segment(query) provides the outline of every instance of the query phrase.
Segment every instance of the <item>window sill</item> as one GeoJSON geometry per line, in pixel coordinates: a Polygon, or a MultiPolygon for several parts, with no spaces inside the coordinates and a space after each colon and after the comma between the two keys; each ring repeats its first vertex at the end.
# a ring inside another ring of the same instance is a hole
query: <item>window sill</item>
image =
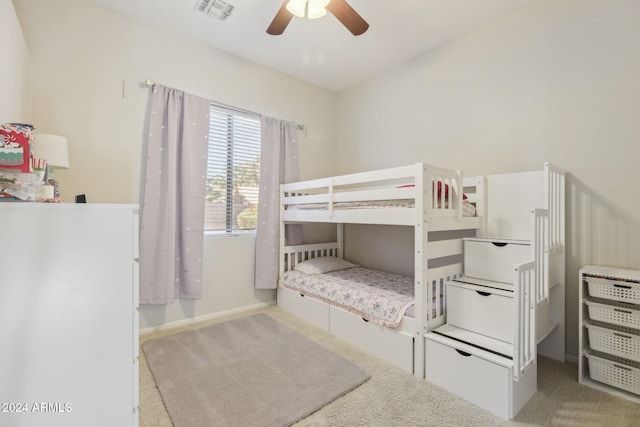
{"type": "Polygon", "coordinates": [[[244,237],[248,237],[255,238],[256,234],[256,231],[246,232],[235,232],[231,233],[221,232],[210,232],[204,231],[204,237],[206,240],[210,239],[229,238],[244,237]]]}

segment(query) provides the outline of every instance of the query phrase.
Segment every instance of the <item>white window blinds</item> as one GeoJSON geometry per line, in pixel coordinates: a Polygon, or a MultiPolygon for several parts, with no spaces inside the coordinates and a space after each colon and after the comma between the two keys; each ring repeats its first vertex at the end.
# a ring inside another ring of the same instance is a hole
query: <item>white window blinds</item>
{"type": "Polygon", "coordinates": [[[205,231],[227,233],[254,231],[256,227],[257,212],[260,156],[260,116],[237,111],[212,104],[210,115],[209,142],[207,170],[207,182],[205,210],[205,231]]]}

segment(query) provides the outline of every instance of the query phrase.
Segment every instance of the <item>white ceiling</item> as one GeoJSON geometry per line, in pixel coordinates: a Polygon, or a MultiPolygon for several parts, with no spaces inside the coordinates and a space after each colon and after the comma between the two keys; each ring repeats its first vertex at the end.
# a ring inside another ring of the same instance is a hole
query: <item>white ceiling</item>
{"type": "Polygon", "coordinates": [[[370,25],[369,31],[356,38],[329,13],[325,17],[315,20],[294,17],[282,36],[267,35],[266,30],[284,0],[225,0],[235,6],[232,15],[223,22],[195,11],[196,0],[93,0],[98,3],[141,21],[183,34],[253,62],[273,68],[312,84],[337,92],[347,89],[375,75],[422,54],[446,41],[468,32],[497,17],[511,12],[531,0],[346,0],[370,25]]]}

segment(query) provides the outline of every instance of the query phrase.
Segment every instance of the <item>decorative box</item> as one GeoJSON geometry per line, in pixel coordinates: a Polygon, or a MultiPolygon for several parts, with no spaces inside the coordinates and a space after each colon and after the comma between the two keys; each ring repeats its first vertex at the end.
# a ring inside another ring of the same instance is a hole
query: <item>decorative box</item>
{"type": "Polygon", "coordinates": [[[35,128],[31,125],[27,124],[11,123],[5,123],[0,126],[0,168],[5,169],[11,169],[23,173],[30,173],[32,165],[31,160],[32,155],[31,151],[32,147],[32,133],[35,128]]]}

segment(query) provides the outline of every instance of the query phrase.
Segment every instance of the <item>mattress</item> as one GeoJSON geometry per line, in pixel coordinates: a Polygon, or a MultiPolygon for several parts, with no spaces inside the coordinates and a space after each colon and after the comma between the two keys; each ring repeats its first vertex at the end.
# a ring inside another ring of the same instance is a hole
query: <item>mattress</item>
{"type": "MultiPolygon", "coordinates": [[[[413,208],[415,204],[414,199],[396,199],[392,200],[371,201],[349,202],[337,202],[333,204],[333,210],[364,209],[404,208],[413,208]]],[[[309,203],[307,204],[292,204],[287,206],[287,209],[296,210],[328,210],[328,203],[309,203]]],[[[463,216],[468,217],[472,217],[476,215],[476,211],[475,206],[471,203],[463,200],[463,216]]]]}
{"type": "Polygon", "coordinates": [[[342,308],[378,325],[394,328],[398,326],[405,315],[413,317],[415,301],[414,294],[414,279],[407,276],[359,267],[354,267],[322,274],[306,274],[296,270],[291,270],[282,275],[279,281],[280,286],[293,290],[301,294],[314,297],[332,305],[342,308]]]}

